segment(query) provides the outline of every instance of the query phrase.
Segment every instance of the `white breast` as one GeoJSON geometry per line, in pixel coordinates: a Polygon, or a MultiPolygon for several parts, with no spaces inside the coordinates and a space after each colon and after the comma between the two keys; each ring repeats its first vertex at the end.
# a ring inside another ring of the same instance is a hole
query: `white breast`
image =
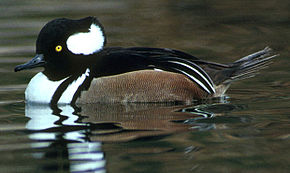
{"type": "MultiPolygon", "coordinates": [[[[62,82],[64,82],[68,77],[63,79],[59,81],[52,81],[47,78],[42,72],[40,72],[34,76],[29,83],[26,89],[25,94],[25,98],[27,102],[31,102],[35,103],[46,104],[50,103],[51,100],[55,92],[62,82]]],[[[62,94],[58,102],[60,104],[70,104],[73,98],[74,94],[77,90],[78,88],[84,81],[89,74],[90,70],[88,68],[84,74],[83,74],[77,79],[70,84],[62,94]]]]}
{"type": "Polygon", "coordinates": [[[52,81],[47,78],[41,71],[40,73],[36,74],[31,80],[28,85],[25,92],[25,98],[27,102],[45,103],[49,103],[51,101],[52,97],[56,90],[59,86],[66,78],[62,80],[58,81],[52,81]]]}

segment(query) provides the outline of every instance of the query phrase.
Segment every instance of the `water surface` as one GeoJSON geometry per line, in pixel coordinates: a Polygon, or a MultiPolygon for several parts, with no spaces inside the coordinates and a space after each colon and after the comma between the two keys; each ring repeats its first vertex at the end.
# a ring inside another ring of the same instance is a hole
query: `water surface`
{"type": "Polygon", "coordinates": [[[174,1],[170,0],[148,1],[89,1],[71,1],[1,0],[0,5],[0,84],[0,161],[1,172],[135,172],[264,172],[289,172],[290,117],[289,105],[290,101],[289,42],[290,38],[289,27],[289,2],[285,0],[272,1],[268,0],[212,1],[174,1]],[[15,65],[26,62],[34,56],[35,44],[38,32],[46,22],[58,17],[81,18],[89,15],[97,16],[105,28],[109,46],[138,46],[165,47],[183,50],[203,59],[220,62],[230,62],[268,46],[272,47],[280,55],[269,68],[264,70],[256,77],[233,84],[225,98],[208,103],[193,105],[137,104],[98,104],[79,107],[62,106],[57,109],[39,105],[28,105],[24,103],[24,91],[29,79],[42,69],[37,69],[15,73],[13,71],[15,65]]]}

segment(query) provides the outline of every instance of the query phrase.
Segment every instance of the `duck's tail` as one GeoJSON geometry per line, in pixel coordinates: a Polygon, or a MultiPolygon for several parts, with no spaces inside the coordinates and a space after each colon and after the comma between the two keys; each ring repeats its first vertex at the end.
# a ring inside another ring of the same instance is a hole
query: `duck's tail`
{"type": "Polygon", "coordinates": [[[254,53],[250,55],[244,57],[232,63],[226,64],[210,64],[210,68],[209,69],[205,69],[209,74],[212,78],[215,84],[215,89],[216,91],[215,96],[219,97],[220,96],[224,94],[232,82],[252,77],[258,74],[259,70],[266,68],[270,64],[272,63],[272,59],[279,55],[272,54],[272,49],[268,47],[266,47],[266,48],[260,51],[254,53]]]}
{"type": "Polygon", "coordinates": [[[229,64],[230,68],[232,68],[233,71],[229,79],[222,82],[225,83],[230,83],[234,81],[252,77],[258,74],[259,70],[269,67],[267,66],[273,62],[271,60],[277,56],[279,55],[272,55],[272,49],[268,47],[266,47],[266,48],[262,50],[242,58],[238,60],[233,63],[229,64]]]}

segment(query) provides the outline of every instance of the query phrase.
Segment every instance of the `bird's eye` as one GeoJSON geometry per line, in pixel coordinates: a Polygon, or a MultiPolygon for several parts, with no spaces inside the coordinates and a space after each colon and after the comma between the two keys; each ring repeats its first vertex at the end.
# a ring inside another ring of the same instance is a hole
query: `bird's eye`
{"type": "Polygon", "coordinates": [[[55,47],[56,52],[58,52],[62,51],[62,47],[63,46],[59,45],[55,47]]]}

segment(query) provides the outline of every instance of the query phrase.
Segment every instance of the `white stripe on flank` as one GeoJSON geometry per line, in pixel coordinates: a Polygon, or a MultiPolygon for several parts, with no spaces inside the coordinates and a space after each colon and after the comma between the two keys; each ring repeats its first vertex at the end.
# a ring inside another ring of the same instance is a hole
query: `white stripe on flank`
{"type": "Polygon", "coordinates": [[[174,68],[184,74],[193,80],[207,92],[210,94],[212,94],[206,86],[200,81],[193,76],[179,69],[174,68]]]}
{"type": "Polygon", "coordinates": [[[154,71],[164,71],[164,70],[156,68],[154,68],[154,71]]]}
{"type": "MultiPolygon", "coordinates": [[[[215,90],[212,83],[213,83],[209,77],[210,81],[202,74],[200,72],[194,68],[186,64],[176,61],[167,61],[170,62],[175,63],[181,65],[182,65],[194,71],[206,81],[206,82],[210,87],[213,92],[214,94],[215,92],[215,90]]],[[[203,88],[206,88],[207,92],[211,94],[212,92],[211,92],[207,89],[208,88],[204,86],[204,84],[202,84],[203,83],[191,75],[187,73],[181,70],[179,71],[182,71],[184,73],[185,73],[189,76],[192,76],[190,77],[195,79],[196,82],[196,80],[200,82],[198,83],[201,83],[203,86],[203,88]]]]}

